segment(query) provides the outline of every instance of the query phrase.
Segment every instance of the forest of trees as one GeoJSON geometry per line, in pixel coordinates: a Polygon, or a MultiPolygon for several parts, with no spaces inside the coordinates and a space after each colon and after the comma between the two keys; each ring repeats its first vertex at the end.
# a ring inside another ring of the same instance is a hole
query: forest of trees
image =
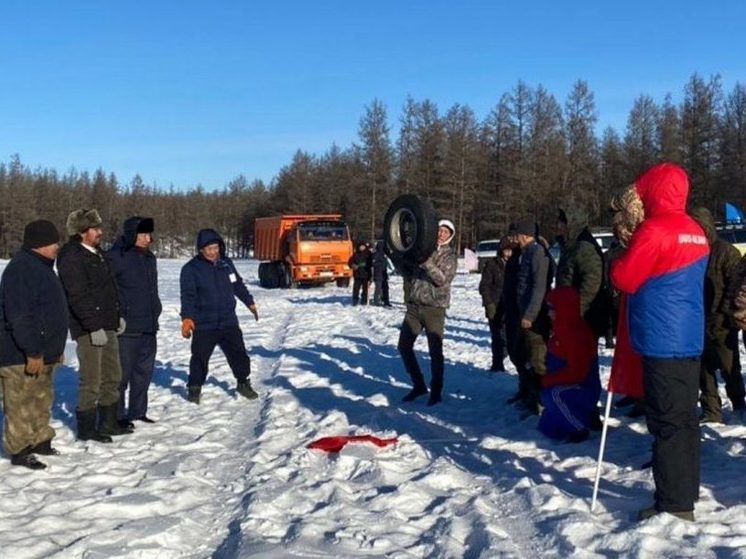
{"type": "Polygon", "coordinates": [[[738,83],[729,91],[724,91],[719,75],[706,79],[696,74],[685,84],[681,102],[674,105],[671,94],[659,101],[643,94],[634,100],[623,133],[607,127],[598,138],[595,99],[586,81],[577,81],[563,104],[542,86],[532,87],[522,82],[500,97],[492,111],[480,120],[468,106],[456,104],[442,113],[433,101],[408,99],[400,114],[397,138],[393,138],[386,106],[374,99],[359,120],[358,141],[345,149],[333,144],[325,154],[311,154],[300,149],[270,184],[240,176],[221,189],[164,190],[145,185],[138,175],[128,184],[120,184],[115,176],[98,169],[93,175],[73,170],[63,175],[48,169],[29,170],[17,155],[0,167],[0,258],[7,258],[19,248],[24,224],[39,217],[52,220],[63,232],[66,216],[74,208],[93,207],[101,212],[108,241],[113,240],[126,216],[138,214],[156,219],[158,255],[166,258],[191,253],[196,230],[210,226],[222,232],[232,254],[245,257],[251,244],[255,217],[285,213],[339,212],[345,216],[355,238],[370,240],[380,237],[385,207],[401,192],[414,192],[430,199],[438,212],[456,223],[459,249],[505,231],[509,222],[523,216],[532,216],[548,230],[553,226],[558,207],[580,209],[590,215],[592,225],[608,224],[609,215],[604,211],[612,192],[631,183],[640,172],[659,160],[675,161],[688,169],[693,187],[691,203],[706,206],[721,217],[725,200],[746,207],[746,85],[738,83]]]}

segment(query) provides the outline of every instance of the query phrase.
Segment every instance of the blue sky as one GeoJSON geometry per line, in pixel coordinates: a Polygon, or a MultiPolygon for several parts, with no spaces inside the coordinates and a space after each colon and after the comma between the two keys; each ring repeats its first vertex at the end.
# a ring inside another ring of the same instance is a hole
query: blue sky
{"type": "Polygon", "coordinates": [[[746,41],[743,37],[746,2],[606,2],[401,1],[198,1],[2,0],[0,12],[0,162],[18,152],[26,165],[92,171],[101,166],[127,184],[136,172],[149,184],[187,188],[200,184],[209,189],[223,186],[238,174],[269,181],[299,148],[319,154],[335,143],[346,148],[355,139],[363,108],[376,97],[386,104],[394,130],[406,97],[435,100],[442,112],[455,102],[469,105],[481,119],[520,78],[532,86],[542,84],[562,102],[576,79],[587,79],[596,99],[600,127],[611,125],[622,131],[634,98],[644,92],[659,100],[670,91],[678,101],[691,74],[721,74],[726,92],[738,81],[746,83],[746,41]]]}

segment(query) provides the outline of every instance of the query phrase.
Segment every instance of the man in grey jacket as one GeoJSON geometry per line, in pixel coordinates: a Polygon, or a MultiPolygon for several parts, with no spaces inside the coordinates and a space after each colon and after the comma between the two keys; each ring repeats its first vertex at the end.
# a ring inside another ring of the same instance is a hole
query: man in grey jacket
{"type": "Polygon", "coordinates": [[[457,271],[457,254],[450,244],[455,234],[455,227],[450,220],[442,219],[439,223],[437,249],[425,262],[415,269],[407,302],[407,311],[401,327],[398,348],[404,364],[413,384],[413,388],[403,398],[403,402],[409,402],[429,392],[416,358],[413,347],[416,339],[423,328],[426,332],[431,362],[431,380],[430,395],[427,405],[432,406],[442,401],[442,395],[444,371],[443,342],[446,309],[450,303],[450,287],[457,271]]]}
{"type": "Polygon", "coordinates": [[[541,378],[546,373],[546,344],[549,336],[550,324],[545,299],[547,293],[551,287],[554,272],[551,258],[546,248],[536,241],[536,223],[530,220],[523,220],[517,224],[518,242],[521,248],[521,257],[517,289],[518,305],[521,318],[518,343],[524,346],[527,358],[527,366],[522,375],[519,375],[519,390],[523,395],[522,403],[530,413],[538,413],[539,393],[541,378]]]}

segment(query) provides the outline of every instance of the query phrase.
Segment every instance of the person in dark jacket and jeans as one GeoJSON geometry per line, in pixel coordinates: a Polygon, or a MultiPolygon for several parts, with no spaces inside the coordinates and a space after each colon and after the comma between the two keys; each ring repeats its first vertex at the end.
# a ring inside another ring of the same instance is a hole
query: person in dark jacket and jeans
{"type": "Polygon", "coordinates": [[[131,432],[131,428],[124,428],[118,424],[116,415],[119,398],[119,385],[122,377],[117,336],[124,331],[125,323],[120,313],[117,289],[109,264],[99,245],[102,237],[101,218],[96,210],[80,209],[70,213],[67,220],[67,229],[70,239],[61,249],[57,261],[59,275],[66,292],[70,318],[71,337],[76,341],[79,364],[80,383],[77,411],[78,439],[111,442],[110,435],[119,435],[131,432]]]}
{"type": "Polygon", "coordinates": [[[490,370],[494,372],[504,372],[505,344],[503,339],[504,311],[502,296],[505,273],[505,267],[512,254],[511,242],[505,236],[500,242],[497,256],[486,261],[480,280],[479,289],[491,333],[491,341],[492,361],[490,370]]]}
{"type": "Polygon", "coordinates": [[[511,255],[508,259],[505,266],[503,287],[501,301],[503,305],[506,340],[506,348],[510,361],[514,366],[519,378],[519,390],[507,400],[507,404],[515,404],[523,401],[526,396],[525,380],[526,374],[526,362],[525,349],[520,342],[520,330],[521,312],[519,308],[517,294],[521,255],[521,249],[517,239],[515,223],[511,223],[508,230],[507,238],[511,251],[511,255]]]}
{"type": "Polygon", "coordinates": [[[373,278],[375,286],[373,301],[373,305],[390,307],[387,261],[384,241],[378,241],[375,248],[372,258],[373,278]]]}
{"type": "Polygon", "coordinates": [[[369,249],[366,243],[360,242],[355,252],[349,259],[348,264],[353,271],[353,288],[352,303],[354,307],[359,303],[367,306],[369,285],[372,273],[372,257],[369,249]]]}
{"type": "Polygon", "coordinates": [[[523,394],[522,403],[529,413],[539,413],[539,393],[541,378],[546,372],[546,356],[550,325],[545,298],[551,286],[553,278],[553,261],[546,248],[537,242],[536,225],[532,220],[523,220],[517,224],[517,231],[518,242],[521,247],[521,258],[518,279],[517,294],[520,317],[519,343],[524,347],[527,364],[523,377],[519,377],[519,392],[523,394]]]}
{"type": "Polygon", "coordinates": [[[11,459],[11,463],[33,469],[42,469],[47,466],[33,455],[53,455],[60,454],[50,445],[56,431],[49,425],[53,400],[53,374],[55,368],[63,359],[68,326],[67,304],[63,288],[53,268],[59,248],[59,233],[51,221],[39,220],[29,223],[25,228],[22,248],[5,267],[0,284],[0,377],[2,381],[4,400],[4,449],[11,459]]]}
{"type": "Polygon", "coordinates": [[[221,348],[237,381],[237,393],[251,400],[259,397],[250,384],[250,363],[236,313],[236,298],[246,305],[257,321],[258,311],[253,298],[231,260],[225,253],[225,244],[220,235],[213,229],[203,229],[198,232],[196,246],[199,253],[183,266],[180,277],[182,330],[183,337],[192,338],[190,366],[188,382],[188,399],[192,402],[199,404],[202,387],[207,377],[209,361],[216,345],[221,348]]]}
{"type": "Polygon", "coordinates": [[[150,423],[155,422],[147,416],[148,392],[154,370],[157,344],[158,319],[162,309],[159,297],[156,258],[150,250],[154,225],[153,219],[134,216],[125,221],[122,235],[115,243],[108,254],[118,291],[120,308],[126,323],[126,328],[119,338],[119,345],[122,374],[118,407],[118,419],[122,425],[135,420],[150,423]],[[129,406],[126,405],[126,393],[129,388],[129,406]]]}

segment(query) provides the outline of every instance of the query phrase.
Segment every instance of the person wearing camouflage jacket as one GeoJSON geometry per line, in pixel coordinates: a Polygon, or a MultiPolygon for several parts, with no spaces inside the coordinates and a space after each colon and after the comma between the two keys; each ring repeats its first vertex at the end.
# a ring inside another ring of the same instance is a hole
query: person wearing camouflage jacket
{"type": "Polygon", "coordinates": [[[726,241],[718,237],[713,216],[705,207],[694,208],[690,213],[703,229],[710,247],[710,254],[705,279],[705,347],[701,362],[700,383],[700,402],[702,409],[702,422],[715,423],[722,423],[722,404],[718,391],[716,372],[720,371],[726,386],[726,392],[736,414],[743,417],[746,406],[744,384],[741,371],[738,342],[738,331],[730,317],[731,308],[727,294],[733,290],[732,284],[735,280],[735,273],[739,265],[740,254],[736,248],[726,241]]]}
{"type": "Polygon", "coordinates": [[[557,223],[558,237],[562,248],[556,274],[556,287],[575,287],[580,294],[581,314],[597,336],[605,335],[610,319],[610,299],[604,276],[603,254],[600,247],[588,228],[585,216],[578,211],[572,212],[560,209],[557,223]]]}
{"type": "Polygon", "coordinates": [[[443,341],[446,310],[449,306],[451,284],[457,271],[457,256],[455,250],[449,245],[455,234],[455,227],[451,221],[443,219],[439,222],[437,250],[418,268],[414,270],[407,302],[407,311],[401,327],[398,348],[405,367],[413,383],[413,389],[403,398],[403,402],[409,402],[429,392],[413,349],[416,338],[423,329],[426,331],[431,362],[431,384],[428,405],[434,405],[442,401],[442,395],[444,372],[443,341]]]}

